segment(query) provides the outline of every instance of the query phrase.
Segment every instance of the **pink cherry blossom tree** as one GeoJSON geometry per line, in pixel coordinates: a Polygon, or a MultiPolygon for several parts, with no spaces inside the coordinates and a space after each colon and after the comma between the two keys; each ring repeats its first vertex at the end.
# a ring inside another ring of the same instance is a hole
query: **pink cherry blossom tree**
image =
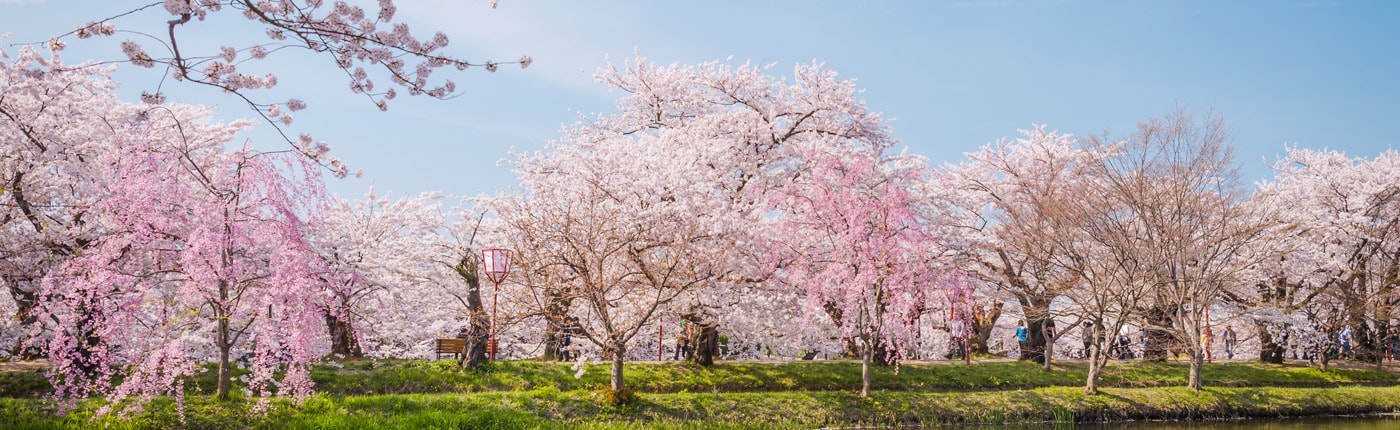
{"type": "Polygon", "coordinates": [[[109,405],[101,413],[123,405],[138,405],[160,394],[183,400],[183,378],[197,372],[202,362],[217,362],[217,397],[227,398],[232,387],[233,353],[242,351],[251,372],[245,383],[248,395],[304,397],[310,393],[309,362],[324,351],[324,299],[328,285],[321,280],[327,271],[321,259],[304,243],[301,218],[321,194],[319,170],[299,156],[222,150],[230,134],[207,136],[162,135],[161,131],[182,128],[182,123],[153,117],[120,127],[116,144],[93,161],[113,169],[101,184],[101,198],[93,206],[105,233],[84,254],[72,258],[43,280],[39,317],[53,320],[57,328],[42,344],[53,365],[50,374],[57,396],[71,399],[105,394],[109,405]]]}
{"type": "MultiPolygon", "coordinates": [[[[855,340],[862,363],[861,397],[870,395],[870,367],[881,349],[901,354],[913,341],[917,318],[929,310],[930,303],[937,297],[941,271],[937,259],[942,247],[925,232],[925,220],[916,216],[908,186],[922,180],[926,170],[906,159],[881,159],[879,146],[854,145],[842,140],[816,142],[801,149],[802,160],[792,183],[772,191],[773,207],[781,212],[769,251],[777,255],[788,254],[793,262],[780,268],[778,280],[804,292],[809,320],[813,315],[830,316],[844,337],[855,340]]],[[[965,290],[953,295],[961,298],[965,290]]]]}
{"type": "Polygon", "coordinates": [[[38,319],[33,309],[41,300],[38,285],[54,268],[82,252],[106,232],[99,221],[103,215],[91,209],[103,195],[102,183],[112,177],[112,167],[93,162],[101,155],[112,150],[121,137],[121,127],[144,121],[163,121],[168,125],[151,131],[165,141],[187,140],[192,147],[223,144],[245,123],[226,124],[208,122],[209,110],[199,106],[130,104],[120,101],[114,93],[118,85],[109,78],[112,68],[86,64],[69,67],[57,52],[44,53],[23,45],[14,51],[0,49],[0,131],[0,186],[0,282],[15,302],[15,331],[2,337],[4,350],[24,356],[34,352],[21,349],[22,341],[36,324],[50,324],[38,319]]]}

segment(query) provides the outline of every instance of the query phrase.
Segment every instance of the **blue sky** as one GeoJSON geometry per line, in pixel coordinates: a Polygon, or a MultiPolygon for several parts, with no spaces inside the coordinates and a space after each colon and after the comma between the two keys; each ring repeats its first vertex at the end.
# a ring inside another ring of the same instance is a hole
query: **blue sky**
{"type": "MultiPolygon", "coordinates": [[[[612,111],[616,96],[592,81],[591,73],[606,62],[628,60],[635,50],[657,63],[695,63],[732,57],[734,62],[774,63],[774,74],[789,74],[795,64],[820,61],[846,78],[855,78],[870,109],[884,113],[903,145],[939,164],[960,161],[963,153],[1036,124],[1075,134],[1129,133],[1137,122],[1183,105],[1223,115],[1235,134],[1238,160],[1248,181],[1268,177],[1267,163],[1287,145],[1335,149],[1367,157],[1396,146],[1400,105],[1400,2],[1280,1],[942,1],[872,2],[842,1],[502,1],[494,11],[486,0],[400,0],[399,15],[421,36],[441,29],[451,38],[450,52],[471,59],[511,60],[529,54],[536,62],[528,69],[504,67],[493,75],[477,69],[452,76],[465,94],[449,101],[399,97],[386,113],[347,91],[344,77],[321,58],[293,52],[263,66],[280,72],[280,85],[266,99],[302,98],[310,104],[293,127],[329,141],[335,155],[366,172],[363,179],[332,180],[332,191],[356,197],[371,185],[402,194],[436,190],[458,195],[497,192],[513,185],[513,174],[497,164],[510,150],[535,151],[580,115],[612,111]]],[[[79,0],[0,0],[0,33],[13,33],[3,44],[44,40],[88,22],[140,6],[142,2],[79,0]]],[[[261,31],[228,12],[201,29],[181,30],[191,46],[263,41],[261,31]]],[[[248,117],[252,114],[232,98],[207,89],[166,85],[171,100],[217,105],[220,119],[248,117]]],[[[71,42],[65,60],[118,59],[118,43],[134,34],[71,42]]],[[[129,98],[158,85],[159,73],[128,67],[117,74],[129,98]]],[[[163,32],[164,11],[158,7],[118,22],[124,28],[163,32]]],[[[276,150],[265,124],[247,136],[276,150]]]]}

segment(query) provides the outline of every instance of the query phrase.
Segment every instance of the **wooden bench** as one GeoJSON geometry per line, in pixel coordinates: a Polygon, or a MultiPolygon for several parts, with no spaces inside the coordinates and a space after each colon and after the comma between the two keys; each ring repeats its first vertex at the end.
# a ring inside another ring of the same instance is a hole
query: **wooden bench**
{"type": "Polygon", "coordinates": [[[437,338],[435,342],[436,351],[438,359],[442,359],[444,355],[450,355],[456,358],[460,358],[465,351],[467,340],[458,338],[437,338]]]}

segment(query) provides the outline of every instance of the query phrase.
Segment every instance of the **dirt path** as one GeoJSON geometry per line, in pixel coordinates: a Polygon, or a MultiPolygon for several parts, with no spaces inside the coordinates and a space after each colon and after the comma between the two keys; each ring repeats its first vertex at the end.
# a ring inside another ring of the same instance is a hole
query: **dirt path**
{"type": "Polygon", "coordinates": [[[30,361],[0,361],[0,373],[23,372],[38,372],[49,368],[49,362],[46,360],[34,360],[30,361]]]}

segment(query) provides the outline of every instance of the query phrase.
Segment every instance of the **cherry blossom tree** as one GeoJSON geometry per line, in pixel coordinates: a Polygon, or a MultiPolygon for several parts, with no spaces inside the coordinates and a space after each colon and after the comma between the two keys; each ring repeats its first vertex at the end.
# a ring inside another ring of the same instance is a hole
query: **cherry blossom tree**
{"type": "Polygon", "coordinates": [[[1048,370],[1054,339],[1045,330],[1052,324],[1051,302],[1079,286],[1079,275],[1064,265],[1065,250],[1058,245],[1064,242],[1053,235],[1075,236],[1074,230],[1065,226],[1063,216],[1066,206],[1083,197],[1077,185],[1085,181],[1085,167],[1105,154],[1080,147],[1072,136],[1049,131],[1040,126],[1034,129],[1022,131],[1023,137],[1015,140],[1001,140],[969,155],[968,161],[948,169],[942,180],[946,188],[932,190],[929,198],[942,201],[942,209],[957,228],[949,232],[965,244],[959,247],[959,258],[968,262],[973,273],[1014,297],[1027,321],[1028,339],[1020,358],[1045,364],[1048,370]]]}
{"type": "Polygon", "coordinates": [[[547,154],[519,155],[514,164],[527,193],[495,200],[492,211],[512,230],[530,232],[520,238],[534,238],[553,245],[537,245],[518,257],[533,269],[552,267],[566,272],[568,287],[558,290],[570,296],[554,303],[567,303],[573,327],[581,337],[601,349],[605,359],[612,361],[611,388],[623,389],[623,365],[629,344],[682,293],[720,277],[725,269],[712,253],[721,252],[710,211],[696,205],[709,195],[693,188],[683,175],[671,174],[696,169],[694,158],[675,153],[676,146],[623,138],[575,144],[552,143],[547,154]]]}
{"type": "MultiPolygon", "coordinates": [[[[791,78],[771,77],[768,66],[731,66],[716,61],[692,66],[657,66],[638,56],[627,63],[606,67],[595,76],[600,82],[623,93],[616,113],[599,115],[568,129],[565,140],[580,145],[631,138],[638,145],[657,145],[672,148],[668,158],[686,157],[691,166],[667,170],[674,162],[658,164],[647,175],[681,175],[689,182],[684,188],[697,214],[715,218],[709,224],[741,253],[752,251],[763,231],[766,193],[789,181],[784,167],[799,157],[798,144],[821,139],[861,139],[865,136],[886,134],[878,115],[869,111],[858,98],[854,84],[817,64],[797,66],[791,78]]],[[[731,342],[766,345],[795,353],[814,347],[787,332],[787,307],[797,297],[774,294],[781,289],[761,283],[774,271],[775,262],[745,256],[705,264],[728,267],[727,275],[681,295],[665,320],[685,319],[701,329],[693,332],[692,344],[716,346],[692,357],[704,363],[717,348],[719,332],[732,333],[731,342]],[[765,291],[763,300],[750,300],[753,296],[733,294],[735,290],[765,291]]]]}
{"type": "MultiPolygon", "coordinates": [[[[118,85],[109,78],[112,68],[86,64],[68,67],[56,50],[46,53],[22,45],[14,53],[0,49],[0,155],[0,230],[0,280],[15,304],[17,331],[43,333],[35,324],[51,327],[53,322],[39,320],[33,308],[40,302],[39,285],[56,267],[84,251],[106,232],[99,220],[103,215],[91,209],[105,193],[102,182],[112,177],[112,167],[94,162],[100,155],[114,150],[127,125],[155,121],[164,125],[148,131],[164,142],[183,141],[195,148],[221,145],[231,139],[232,129],[246,128],[246,123],[224,124],[208,122],[209,109],[197,106],[132,104],[120,101],[114,93],[118,85]]],[[[24,356],[35,351],[21,351],[25,333],[5,337],[4,349],[24,356]]]]}
{"type": "Polygon", "coordinates": [[[94,161],[114,170],[101,184],[101,198],[91,207],[100,217],[105,234],[83,254],[69,260],[43,280],[39,313],[58,327],[42,345],[53,364],[50,374],[58,397],[79,398],[99,394],[108,396],[108,411],[134,396],[143,401],[161,394],[183,399],[183,378],[199,371],[198,363],[217,362],[218,398],[229,397],[234,351],[243,351],[251,372],[245,384],[249,395],[304,397],[310,393],[309,362],[323,353],[325,293],[329,286],[322,280],[327,271],[321,259],[304,243],[301,217],[321,195],[318,170],[298,156],[222,150],[236,127],[224,127],[224,134],[164,140],[159,131],[182,128],[181,123],[150,118],[119,128],[116,143],[94,161]]]}
{"type": "MultiPolygon", "coordinates": [[[[379,0],[375,11],[343,1],[301,0],[164,0],[81,25],[74,30],[46,41],[49,49],[60,50],[75,39],[136,35],[119,43],[126,63],[145,68],[160,68],[170,80],[212,87],[238,98],[281,133],[296,150],[329,166],[338,177],[348,174],[348,167],[326,153],[329,147],[304,133],[292,139],[283,128],[292,125],[291,113],[305,108],[307,103],[297,98],[276,102],[261,101],[253,92],[274,87],[279,81],[276,73],[257,69],[256,62],[285,51],[305,50],[326,58],[345,74],[352,92],[362,94],[383,111],[401,88],[408,94],[445,99],[459,95],[455,82],[437,79],[433,72],[445,68],[464,69],[478,67],[493,72],[500,66],[514,64],[524,68],[533,62],[527,55],[513,61],[472,61],[443,52],[450,42],[445,34],[437,31],[430,39],[414,36],[407,24],[396,18],[397,7],[393,0],[379,0]],[[217,36],[227,44],[213,48],[193,44],[208,19],[218,14],[240,15],[253,23],[254,30],[245,39],[222,30],[217,36]],[[166,13],[169,19],[161,29],[117,25],[151,13],[166,13]],[[155,44],[142,42],[155,39],[155,44]]],[[[146,102],[161,103],[165,98],[160,87],[142,93],[146,102]]]]}
{"type": "Polygon", "coordinates": [[[443,197],[435,192],[393,199],[388,195],[379,195],[372,189],[361,199],[352,201],[336,197],[317,211],[308,228],[308,240],[331,270],[326,281],[338,283],[343,287],[335,290],[326,315],[333,353],[348,356],[400,357],[425,355],[424,342],[447,332],[454,332],[468,319],[456,294],[451,293],[457,286],[449,266],[438,263],[449,250],[442,233],[447,224],[441,205],[443,197]]]}
{"type": "Polygon", "coordinates": [[[1242,204],[1250,205],[1266,227],[1259,238],[1250,244],[1251,252],[1262,257],[1249,272],[1248,281],[1222,291],[1226,308],[1244,316],[1251,325],[1259,346],[1259,361],[1268,363],[1282,364],[1291,348],[1295,358],[1300,349],[1309,350],[1316,346],[1317,336],[1305,335],[1315,322],[1330,319],[1319,315],[1305,316],[1320,308],[1312,305],[1325,300],[1324,292],[1316,278],[1327,245],[1317,237],[1312,236],[1304,225],[1298,223],[1298,214],[1302,213],[1293,197],[1280,194],[1278,185],[1265,183],[1242,204]]]}
{"type": "Polygon", "coordinates": [[[1274,281],[1284,297],[1269,296],[1281,316],[1294,315],[1306,310],[1313,322],[1333,321],[1319,326],[1323,347],[1329,347],[1336,343],[1337,332],[1346,326],[1351,328],[1355,341],[1355,355],[1360,360],[1379,364],[1384,357],[1384,336],[1396,315],[1397,293],[1400,289],[1400,239],[1400,164],[1400,156],[1394,151],[1383,152],[1374,159],[1355,158],[1336,151],[1321,151],[1292,148],[1275,164],[1276,178],[1262,185],[1259,194],[1266,203],[1288,202],[1289,210],[1276,214],[1277,226],[1295,239],[1289,241],[1288,265],[1298,267],[1293,271],[1277,270],[1274,281]],[[1325,309],[1315,309],[1317,301],[1337,304],[1335,317],[1325,309]],[[1289,292],[1294,300],[1280,302],[1289,292]]]}
{"type": "Polygon", "coordinates": [[[449,237],[444,239],[445,248],[434,261],[441,267],[450,268],[455,274],[452,293],[464,308],[460,314],[466,316],[467,340],[466,352],[459,365],[473,367],[484,363],[493,346],[488,342],[495,340],[496,357],[521,356],[528,353],[527,345],[561,327],[546,327],[543,333],[531,324],[542,316],[548,325],[561,321],[548,318],[547,307],[531,307],[548,301],[539,300],[541,294],[548,297],[559,287],[547,276],[542,278],[528,266],[530,260],[520,257],[531,252],[530,246],[538,246],[538,243],[509,236],[503,221],[489,216],[492,199],[487,197],[464,198],[453,212],[460,214],[448,230],[449,237]],[[483,281],[487,278],[482,253],[485,248],[508,247],[512,252],[511,275],[500,285],[491,285],[489,297],[483,281]],[[484,300],[488,297],[491,301],[489,308],[484,300]]]}
{"type": "Polygon", "coordinates": [[[916,216],[909,186],[922,180],[927,172],[917,160],[880,158],[881,146],[857,146],[840,139],[830,146],[831,141],[817,141],[802,149],[801,165],[793,182],[773,191],[773,207],[781,212],[774,241],[768,251],[778,255],[791,253],[793,262],[780,268],[778,280],[804,292],[809,314],[830,314],[843,336],[856,340],[862,362],[862,396],[869,396],[870,367],[880,349],[900,352],[913,343],[917,318],[928,311],[937,294],[940,245],[926,234],[925,221],[916,216]]]}
{"type": "MultiPolygon", "coordinates": [[[[1149,327],[1168,330],[1192,358],[1187,387],[1201,390],[1201,373],[1206,357],[1206,347],[1201,340],[1210,329],[1209,308],[1220,302],[1226,289],[1241,282],[1248,282],[1247,272],[1261,259],[1248,245],[1265,233],[1259,218],[1244,204],[1227,128],[1221,118],[1180,108],[1161,118],[1153,118],[1139,124],[1137,131],[1122,144],[1123,153],[1106,161],[1102,176],[1114,198],[1137,226],[1140,266],[1151,268],[1152,303],[1157,310],[1165,310],[1170,327],[1150,317],[1146,321],[1149,327]]],[[[1110,145],[1104,138],[1097,145],[1110,145]]]]}
{"type": "MultiPolygon", "coordinates": [[[[4,203],[0,208],[0,279],[15,305],[17,330],[27,330],[38,322],[33,310],[39,301],[38,284],[50,270],[90,244],[95,234],[88,223],[87,210],[96,197],[90,178],[94,167],[84,161],[107,149],[112,135],[109,124],[120,124],[135,119],[144,109],[121,103],[113,94],[116,84],[110,80],[110,68],[91,67],[81,70],[54,72],[45,70],[51,66],[64,64],[56,52],[46,55],[32,48],[22,47],[13,54],[0,48],[0,125],[0,198],[4,203]]],[[[13,333],[3,346],[8,353],[23,355],[18,340],[24,337],[13,333]]]]}
{"type": "Polygon", "coordinates": [[[1074,287],[1064,292],[1076,312],[1086,323],[1081,332],[1086,349],[1084,354],[1089,363],[1084,388],[1086,394],[1098,394],[1098,379],[1112,355],[1109,351],[1125,328],[1137,321],[1137,313],[1146,297],[1157,287],[1150,258],[1157,251],[1140,239],[1147,236],[1147,225],[1133,208],[1133,194],[1122,192],[1123,181],[1116,180],[1112,171],[1119,143],[1101,143],[1083,150],[1088,156],[1075,166],[1077,174],[1063,184],[1073,198],[1059,201],[1048,213],[1049,222],[1044,227],[1054,232],[1044,236],[1056,250],[1055,264],[1075,277],[1074,287]]]}

